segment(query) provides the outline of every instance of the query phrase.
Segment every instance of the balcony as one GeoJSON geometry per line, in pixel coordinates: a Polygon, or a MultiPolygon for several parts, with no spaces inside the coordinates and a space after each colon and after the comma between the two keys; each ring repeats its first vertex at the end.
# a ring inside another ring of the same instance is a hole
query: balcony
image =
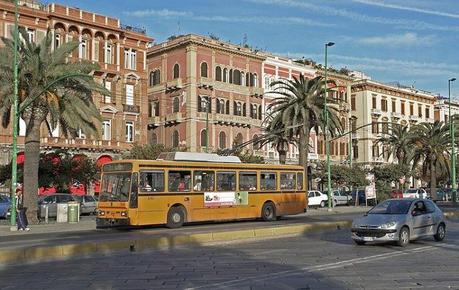
{"type": "Polygon", "coordinates": [[[200,77],[199,83],[197,84],[198,88],[205,89],[213,90],[214,88],[214,83],[213,79],[205,77],[200,77]]]}
{"type": "Polygon", "coordinates": [[[167,115],[166,114],[165,121],[166,125],[168,125],[180,123],[184,121],[183,114],[179,112],[178,113],[174,113],[167,115]]]}
{"type": "Polygon", "coordinates": [[[249,87],[249,92],[251,96],[258,97],[263,97],[264,93],[264,89],[263,88],[255,87],[249,87]]]}
{"type": "Polygon", "coordinates": [[[350,110],[350,104],[344,102],[340,102],[339,105],[339,109],[340,111],[349,112],[350,110]]]}
{"type": "Polygon", "coordinates": [[[380,163],[384,162],[384,158],[382,157],[373,157],[373,162],[377,162],[380,163]]]}
{"type": "Polygon", "coordinates": [[[127,113],[139,114],[140,112],[140,107],[136,105],[131,105],[123,104],[123,111],[127,113]]]}
{"type": "Polygon", "coordinates": [[[94,150],[107,151],[105,150],[119,151],[125,149],[129,149],[133,144],[114,140],[105,140],[83,139],[79,138],[73,139],[69,139],[61,137],[45,137],[41,139],[41,146],[49,149],[53,148],[70,149],[81,149],[94,150]]]}
{"type": "Polygon", "coordinates": [[[182,79],[180,78],[178,78],[167,82],[166,87],[166,92],[169,92],[181,89],[182,87],[183,89],[182,79]]]}
{"type": "Polygon", "coordinates": [[[396,119],[400,119],[402,118],[402,114],[397,112],[392,112],[391,115],[392,118],[396,119]]]}
{"type": "Polygon", "coordinates": [[[411,122],[416,122],[420,121],[421,118],[419,116],[415,115],[411,115],[410,114],[409,119],[411,122]]]}
{"type": "Polygon", "coordinates": [[[149,117],[148,122],[148,126],[156,127],[160,126],[161,122],[161,117],[157,116],[153,116],[155,117],[149,117]]]}
{"type": "Polygon", "coordinates": [[[375,116],[380,116],[382,113],[383,112],[379,109],[371,109],[371,114],[375,116]]]}

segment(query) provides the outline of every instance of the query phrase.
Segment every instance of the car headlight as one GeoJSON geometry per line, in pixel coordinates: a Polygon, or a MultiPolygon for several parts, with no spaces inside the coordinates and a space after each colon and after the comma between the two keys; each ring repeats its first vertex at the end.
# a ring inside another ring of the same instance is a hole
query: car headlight
{"type": "Polygon", "coordinates": [[[396,223],[395,221],[391,221],[391,222],[386,223],[380,226],[383,229],[387,229],[395,227],[396,223]]]}

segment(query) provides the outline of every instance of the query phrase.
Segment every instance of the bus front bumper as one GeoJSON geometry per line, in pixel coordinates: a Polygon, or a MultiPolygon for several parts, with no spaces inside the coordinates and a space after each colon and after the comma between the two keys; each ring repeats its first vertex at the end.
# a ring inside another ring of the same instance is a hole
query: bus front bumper
{"type": "Polygon", "coordinates": [[[116,218],[96,218],[96,228],[100,228],[117,227],[129,226],[130,224],[129,218],[118,219],[116,218]]]}

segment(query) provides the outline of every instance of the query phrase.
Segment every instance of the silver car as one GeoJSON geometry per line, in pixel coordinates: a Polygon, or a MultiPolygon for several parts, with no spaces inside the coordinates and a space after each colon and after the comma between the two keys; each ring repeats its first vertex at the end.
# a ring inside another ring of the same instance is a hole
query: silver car
{"type": "Polygon", "coordinates": [[[403,199],[389,199],[377,205],[362,217],[354,220],[352,224],[352,238],[357,245],[362,245],[368,242],[381,242],[395,241],[400,246],[406,246],[412,240],[422,237],[429,236],[433,236],[436,241],[441,241],[445,238],[446,232],[446,225],[442,211],[430,200],[415,198],[407,198],[403,199]]]}

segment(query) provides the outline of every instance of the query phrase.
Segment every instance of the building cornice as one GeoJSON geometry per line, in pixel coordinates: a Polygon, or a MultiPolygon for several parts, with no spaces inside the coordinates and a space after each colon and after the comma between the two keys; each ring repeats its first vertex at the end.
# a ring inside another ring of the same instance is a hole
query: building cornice
{"type": "Polygon", "coordinates": [[[353,94],[354,92],[369,91],[389,95],[391,96],[404,98],[413,100],[416,98],[427,100],[433,103],[435,102],[437,98],[435,95],[427,94],[423,92],[414,89],[398,88],[388,85],[376,82],[369,80],[362,80],[364,81],[359,81],[353,84],[351,89],[353,94]]]}

